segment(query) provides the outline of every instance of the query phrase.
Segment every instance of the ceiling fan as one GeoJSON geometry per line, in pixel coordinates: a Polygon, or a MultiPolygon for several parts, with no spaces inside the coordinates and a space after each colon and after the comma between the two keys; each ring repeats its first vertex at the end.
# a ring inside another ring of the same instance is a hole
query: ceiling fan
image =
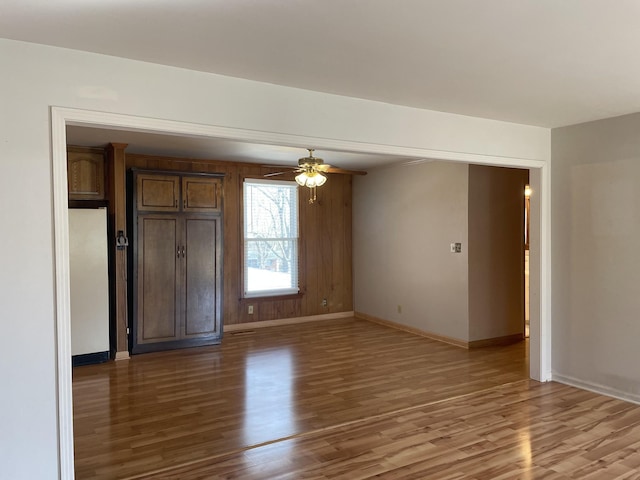
{"type": "MultiPolygon", "coordinates": [[[[292,169],[296,174],[295,179],[298,184],[310,188],[310,198],[309,203],[315,203],[317,198],[316,193],[316,187],[322,186],[327,180],[325,173],[332,173],[356,175],[366,175],[366,171],[347,170],[332,166],[328,164],[324,163],[323,159],[313,156],[314,149],[308,147],[309,156],[298,159],[298,167],[282,166],[278,167],[292,169]]],[[[264,178],[284,174],[289,172],[284,171],[280,172],[264,174],[264,178]]]]}

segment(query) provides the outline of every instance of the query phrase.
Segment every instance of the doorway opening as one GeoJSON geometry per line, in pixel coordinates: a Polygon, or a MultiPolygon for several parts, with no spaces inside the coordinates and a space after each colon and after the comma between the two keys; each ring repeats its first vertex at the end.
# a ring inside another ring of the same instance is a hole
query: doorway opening
{"type": "Polygon", "coordinates": [[[445,160],[525,168],[530,168],[532,186],[540,191],[540,195],[536,195],[532,208],[532,219],[535,226],[531,252],[531,275],[532,297],[536,299],[531,306],[531,324],[530,377],[542,381],[551,380],[550,357],[550,288],[550,217],[549,200],[550,168],[546,160],[537,160],[478,155],[458,152],[444,152],[418,148],[394,147],[387,145],[249,130],[190,123],[60,107],[51,107],[51,140],[53,185],[54,249],[56,298],[56,340],[59,458],[60,478],[73,478],[74,467],[73,446],[73,416],[69,298],[69,243],[67,227],[68,217],[68,203],[65,128],[69,125],[118,128],[194,137],[198,136],[224,138],[246,142],[279,144],[303,147],[307,145],[316,145],[328,149],[356,152],[384,152],[420,158],[436,158],[445,160]]]}

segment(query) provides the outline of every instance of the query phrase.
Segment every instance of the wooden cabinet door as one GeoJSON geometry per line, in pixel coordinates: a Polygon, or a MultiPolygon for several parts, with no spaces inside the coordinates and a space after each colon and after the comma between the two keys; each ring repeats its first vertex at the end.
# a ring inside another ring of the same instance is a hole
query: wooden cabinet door
{"type": "Polygon", "coordinates": [[[180,177],[176,175],[168,175],[146,174],[141,173],[136,176],[136,204],[138,212],[175,212],[179,210],[180,185],[180,177]]]}
{"type": "Polygon", "coordinates": [[[184,294],[184,301],[182,331],[183,338],[209,337],[220,337],[220,324],[221,266],[221,253],[219,248],[221,239],[220,224],[220,219],[201,216],[186,216],[184,227],[184,239],[186,255],[183,260],[184,276],[183,286],[184,294]]]}
{"type": "Polygon", "coordinates": [[[184,212],[211,212],[213,213],[221,211],[221,203],[222,183],[221,179],[202,176],[186,176],[182,178],[182,207],[184,212]]]}
{"type": "Polygon", "coordinates": [[[175,340],[179,339],[180,335],[176,322],[180,309],[179,293],[181,289],[179,270],[181,255],[179,240],[181,233],[178,217],[170,215],[140,215],[138,219],[137,277],[136,316],[136,336],[134,340],[134,354],[137,345],[175,340]]]}
{"type": "Polygon", "coordinates": [[[99,149],[86,148],[78,147],[68,147],[67,154],[68,198],[71,200],[105,200],[104,150],[99,149]]]}

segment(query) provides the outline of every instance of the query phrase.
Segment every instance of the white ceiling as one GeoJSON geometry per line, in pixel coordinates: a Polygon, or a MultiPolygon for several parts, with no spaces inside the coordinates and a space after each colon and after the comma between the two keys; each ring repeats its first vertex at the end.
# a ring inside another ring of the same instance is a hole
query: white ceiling
{"type": "Polygon", "coordinates": [[[1,0],[0,5],[0,37],[71,48],[278,84],[416,107],[546,127],[554,127],[640,111],[640,62],[636,61],[640,38],[640,0],[629,0],[179,0],[1,0]]]}

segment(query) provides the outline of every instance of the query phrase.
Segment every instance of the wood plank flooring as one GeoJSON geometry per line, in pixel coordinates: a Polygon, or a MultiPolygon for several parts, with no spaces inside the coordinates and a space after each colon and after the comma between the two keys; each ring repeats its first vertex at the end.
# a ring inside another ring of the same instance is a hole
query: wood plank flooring
{"type": "Polygon", "coordinates": [[[141,355],[127,361],[74,369],[74,401],[76,473],[78,479],[241,479],[356,478],[422,479],[609,478],[640,479],[640,407],[559,384],[541,384],[528,380],[526,344],[469,351],[360,320],[351,319],[257,330],[253,333],[227,335],[220,346],[141,355]]]}

